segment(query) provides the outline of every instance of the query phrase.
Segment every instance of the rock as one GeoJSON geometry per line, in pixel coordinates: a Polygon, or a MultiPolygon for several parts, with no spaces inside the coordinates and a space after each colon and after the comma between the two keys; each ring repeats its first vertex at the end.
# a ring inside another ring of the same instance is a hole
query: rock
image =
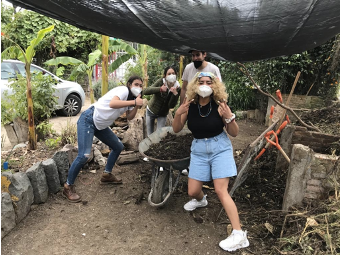
{"type": "Polygon", "coordinates": [[[44,161],[43,160],[42,164],[45,173],[48,186],[48,189],[49,193],[54,193],[52,194],[59,192],[61,185],[59,177],[57,165],[53,159],[48,159],[44,161]]]}
{"type": "Polygon", "coordinates": [[[55,162],[57,166],[59,175],[60,185],[62,185],[66,182],[68,170],[70,165],[69,159],[69,155],[70,151],[71,150],[63,148],[62,150],[58,151],[54,154],[53,159],[55,162]]]}
{"type": "Polygon", "coordinates": [[[41,162],[35,164],[26,171],[26,173],[30,181],[33,188],[34,199],[34,203],[37,204],[43,203],[47,201],[48,195],[48,186],[45,173],[44,168],[41,164],[41,162]]]}
{"type": "Polygon", "coordinates": [[[6,235],[14,228],[16,224],[15,219],[15,213],[10,195],[6,192],[2,192],[4,193],[1,193],[2,198],[1,203],[1,239],[6,235]]]}

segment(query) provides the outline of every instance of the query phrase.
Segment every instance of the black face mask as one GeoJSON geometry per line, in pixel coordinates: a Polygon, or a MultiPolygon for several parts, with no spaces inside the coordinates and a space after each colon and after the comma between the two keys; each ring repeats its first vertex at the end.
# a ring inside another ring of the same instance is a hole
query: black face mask
{"type": "Polygon", "coordinates": [[[194,63],[195,68],[197,69],[201,66],[202,66],[203,61],[193,61],[194,63]]]}

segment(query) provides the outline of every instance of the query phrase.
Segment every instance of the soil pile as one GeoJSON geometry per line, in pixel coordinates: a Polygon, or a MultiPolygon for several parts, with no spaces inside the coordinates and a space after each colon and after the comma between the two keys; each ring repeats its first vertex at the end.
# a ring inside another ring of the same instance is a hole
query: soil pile
{"type": "Polygon", "coordinates": [[[322,133],[330,134],[335,135],[340,135],[340,102],[338,102],[330,106],[320,109],[311,110],[302,114],[301,119],[310,124],[311,123],[320,129],[322,133]]]}
{"type": "Polygon", "coordinates": [[[166,136],[157,144],[152,144],[148,150],[143,153],[148,156],[156,159],[165,160],[171,160],[182,159],[190,156],[190,152],[191,144],[193,138],[192,134],[178,135],[172,134],[168,132],[166,136]]]}

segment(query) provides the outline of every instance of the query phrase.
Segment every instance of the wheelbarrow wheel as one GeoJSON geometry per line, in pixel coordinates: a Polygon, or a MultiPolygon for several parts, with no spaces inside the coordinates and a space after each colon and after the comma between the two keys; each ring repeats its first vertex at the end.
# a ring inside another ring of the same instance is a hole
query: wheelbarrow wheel
{"type": "Polygon", "coordinates": [[[170,171],[166,170],[160,172],[158,176],[155,180],[154,184],[154,188],[152,198],[151,198],[153,203],[157,204],[162,202],[165,198],[169,192],[169,179],[170,171]]]}

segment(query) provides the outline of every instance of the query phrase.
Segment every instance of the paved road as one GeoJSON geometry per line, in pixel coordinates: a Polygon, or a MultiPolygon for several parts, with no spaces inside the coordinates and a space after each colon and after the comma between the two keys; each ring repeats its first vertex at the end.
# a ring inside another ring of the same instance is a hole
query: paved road
{"type": "MultiPolygon", "coordinates": [[[[76,116],[70,117],[56,116],[51,118],[49,122],[53,124],[52,128],[59,134],[61,133],[62,129],[66,127],[68,122],[76,124],[79,117],[82,112],[84,111],[91,105],[89,97],[87,97],[85,101],[85,105],[82,108],[81,112],[76,116]]],[[[1,141],[5,140],[3,141],[5,142],[1,142],[1,146],[3,144],[5,145],[1,147],[1,150],[9,150],[13,147],[10,142],[7,136],[4,126],[1,126],[1,141]]]]}

